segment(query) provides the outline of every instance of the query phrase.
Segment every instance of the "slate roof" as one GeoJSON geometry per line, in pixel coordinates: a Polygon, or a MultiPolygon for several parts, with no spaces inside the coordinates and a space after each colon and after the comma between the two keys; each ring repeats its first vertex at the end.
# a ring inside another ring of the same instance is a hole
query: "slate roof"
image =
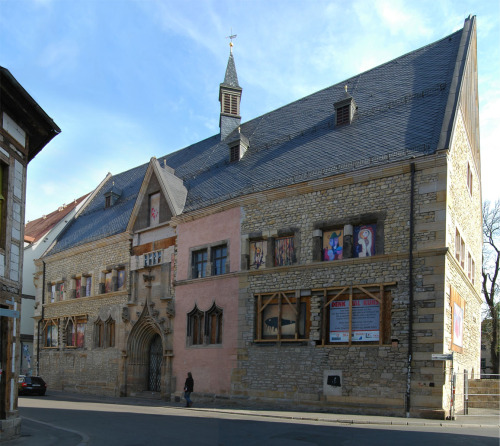
{"type": "MultiPolygon", "coordinates": [[[[218,134],[158,159],[161,166],[165,161],[184,182],[188,192],[183,212],[188,212],[244,194],[329,176],[389,162],[434,153],[437,148],[450,89],[459,87],[451,85],[456,62],[459,58],[462,33],[470,33],[470,25],[438,41],[240,125],[241,133],[249,140],[249,148],[239,162],[229,163],[229,149],[227,142],[235,137],[231,133],[224,142],[218,134]],[[350,125],[335,127],[334,103],[345,98],[345,85],[358,108],[350,125]]],[[[123,193],[114,206],[104,210],[103,191],[98,194],[74,223],[61,236],[52,252],[58,251],[122,232],[126,227],[148,165],[145,164],[110,178],[123,193]]],[[[101,190],[110,189],[105,184],[101,190]]],[[[228,65],[233,61],[231,53],[228,65]]]]}
{"type": "Polygon", "coordinates": [[[25,241],[32,243],[37,241],[55,226],[89,195],[87,193],[69,204],[65,204],[58,208],[59,209],[37,219],[28,222],[25,226],[25,241]]]}

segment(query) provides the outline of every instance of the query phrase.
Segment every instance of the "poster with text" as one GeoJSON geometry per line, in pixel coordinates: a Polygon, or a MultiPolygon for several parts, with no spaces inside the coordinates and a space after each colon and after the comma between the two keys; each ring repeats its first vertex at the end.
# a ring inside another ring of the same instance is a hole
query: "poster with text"
{"type": "MultiPolygon", "coordinates": [[[[356,299],[352,301],[353,306],[352,311],[352,331],[351,342],[362,342],[379,341],[380,321],[380,305],[378,301],[374,299],[356,299]]],[[[333,343],[349,342],[349,300],[343,300],[341,301],[333,301],[330,305],[330,332],[329,341],[333,343]]]]}

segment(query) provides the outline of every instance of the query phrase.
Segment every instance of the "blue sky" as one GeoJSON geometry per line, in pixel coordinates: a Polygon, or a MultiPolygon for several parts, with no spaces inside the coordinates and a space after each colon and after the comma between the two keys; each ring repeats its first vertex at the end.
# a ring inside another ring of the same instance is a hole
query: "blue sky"
{"type": "Polygon", "coordinates": [[[219,132],[218,86],[223,79],[229,52],[228,34],[235,33],[234,54],[240,84],[243,89],[241,109],[242,120],[246,121],[439,39],[461,28],[468,14],[477,15],[483,198],[493,200],[500,197],[496,179],[500,157],[500,1],[426,1],[382,0],[378,1],[268,0],[237,1],[212,0],[0,0],[0,65],[6,67],[63,130],[28,166],[26,220],[33,220],[94,189],[108,172],[115,174],[184,147],[219,132]]]}

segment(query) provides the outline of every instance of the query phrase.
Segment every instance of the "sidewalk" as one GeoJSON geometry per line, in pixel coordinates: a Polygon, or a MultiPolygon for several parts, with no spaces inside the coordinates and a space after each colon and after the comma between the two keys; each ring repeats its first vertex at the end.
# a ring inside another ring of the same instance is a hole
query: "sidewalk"
{"type": "MultiPolygon", "coordinates": [[[[244,402],[231,400],[201,401],[195,401],[193,408],[185,408],[184,402],[168,402],[152,397],[125,397],[121,398],[79,394],[56,391],[51,391],[44,398],[56,401],[91,402],[96,403],[138,406],[148,406],[161,407],[189,411],[209,412],[225,414],[246,415],[275,419],[315,421],[327,423],[347,425],[410,426],[452,427],[461,428],[473,427],[500,428],[499,410],[495,415],[491,411],[487,414],[457,416],[455,420],[446,421],[415,418],[394,417],[370,415],[341,414],[335,413],[276,409],[262,403],[250,401],[244,402]]],[[[48,446],[54,444],[54,438],[58,438],[57,446],[83,446],[88,444],[88,440],[85,435],[68,429],[62,429],[53,425],[23,417],[21,437],[15,440],[0,443],[3,446],[48,446]]]]}

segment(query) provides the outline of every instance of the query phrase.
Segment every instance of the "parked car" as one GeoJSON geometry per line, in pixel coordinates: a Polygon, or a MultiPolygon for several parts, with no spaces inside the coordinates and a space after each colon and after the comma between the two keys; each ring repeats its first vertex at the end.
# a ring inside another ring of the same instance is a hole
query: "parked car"
{"type": "Polygon", "coordinates": [[[39,395],[43,396],[46,393],[47,385],[44,380],[40,377],[36,376],[30,376],[20,375],[18,382],[18,395],[39,395]]]}

